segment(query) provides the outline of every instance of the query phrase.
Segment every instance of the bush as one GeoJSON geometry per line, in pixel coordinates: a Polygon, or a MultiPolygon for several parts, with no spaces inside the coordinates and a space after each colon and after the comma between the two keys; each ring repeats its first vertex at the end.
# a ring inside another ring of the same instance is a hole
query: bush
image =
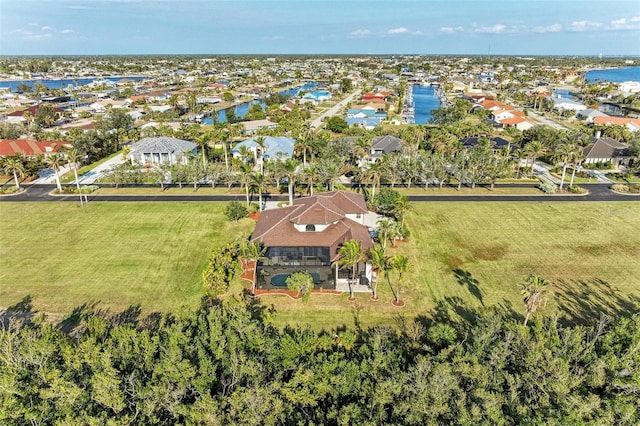
{"type": "Polygon", "coordinates": [[[567,188],[567,191],[574,194],[586,194],[587,192],[587,190],[577,185],[575,185],[567,188]]]}
{"type": "Polygon", "coordinates": [[[611,188],[613,191],[626,193],[629,192],[629,186],[625,184],[615,184],[611,186],[611,188]]]}
{"type": "Polygon", "coordinates": [[[225,208],[225,214],[230,221],[232,220],[236,222],[243,218],[247,217],[248,213],[247,207],[242,203],[238,201],[230,201],[225,208]]]}
{"type": "Polygon", "coordinates": [[[629,187],[629,193],[636,194],[640,194],[640,184],[630,184],[629,187]]]}
{"type": "Polygon", "coordinates": [[[544,192],[549,195],[555,194],[557,189],[556,185],[552,183],[548,182],[543,182],[539,185],[539,189],[540,189],[544,192]]]}
{"type": "Polygon", "coordinates": [[[249,214],[258,212],[262,209],[261,208],[259,204],[254,202],[249,205],[248,212],[249,214]]]}
{"type": "Polygon", "coordinates": [[[4,186],[0,187],[0,194],[11,194],[24,191],[23,190],[23,189],[24,188],[20,187],[19,188],[13,185],[9,186],[4,186]]]}

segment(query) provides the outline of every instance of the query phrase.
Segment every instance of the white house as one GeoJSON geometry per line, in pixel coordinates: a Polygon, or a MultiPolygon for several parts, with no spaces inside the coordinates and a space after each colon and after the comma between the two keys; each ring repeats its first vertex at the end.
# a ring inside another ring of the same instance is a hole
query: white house
{"type": "Polygon", "coordinates": [[[132,163],[137,162],[141,164],[167,164],[172,165],[178,163],[185,163],[189,160],[186,154],[190,152],[194,154],[198,151],[196,145],[192,142],[174,138],[164,137],[152,137],[148,138],[144,138],[131,145],[129,155],[132,163]]]}

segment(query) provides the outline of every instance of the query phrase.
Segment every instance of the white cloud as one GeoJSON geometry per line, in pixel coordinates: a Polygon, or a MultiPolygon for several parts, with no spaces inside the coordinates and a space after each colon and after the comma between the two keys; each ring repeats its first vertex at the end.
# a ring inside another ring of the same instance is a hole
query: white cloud
{"type": "Polygon", "coordinates": [[[633,16],[635,17],[631,17],[630,20],[632,22],[640,22],[640,16],[633,16]]]}
{"type": "Polygon", "coordinates": [[[597,29],[602,27],[602,24],[597,22],[583,20],[581,21],[575,21],[570,24],[569,28],[571,31],[582,32],[597,29]]]}
{"type": "Polygon", "coordinates": [[[558,32],[562,30],[562,25],[560,24],[551,24],[553,25],[543,26],[537,26],[532,28],[532,31],[536,33],[553,33],[558,32]]]}
{"type": "Polygon", "coordinates": [[[366,29],[359,29],[350,33],[349,36],[353,38],[361,38],[369,36],[372,34],[370,30],[366,29]]]}
{"type": "Polygon", "coordinates": [[[507,27],[503,24],[494,24],[496,25],[488,26],[478,27],[474,29],[474,32],[478,33],[493,34],[500,34],[505,32],[506,28],[507,27]]]}
{"type": "Polygon", "coordinates": [[[52,27],[48,26],[43,26],[42,28],[41,26],[41,31],[52,31],[53,29],[52,27]]]}
{"type": "Polygon", "coordinates": [[[64,29],[59,33],[65,34],[69,34],[74,33],[74,30],[68,29],[64,29]]]}
{"type": "Polygon", "coordinates": [[[409,31],[407,28],[403,27],[399,27],[397,28],[390,29],[386,32],[389,34],[399,34],[408,33],[409,31]]]}
{"type": "Polygon", "coordinates": [[[441,27],[440,30],[441,32],[450,33],[458,32],[460,33],[465,31],[463,27],[459,26],[455,27],[441,27]]]}

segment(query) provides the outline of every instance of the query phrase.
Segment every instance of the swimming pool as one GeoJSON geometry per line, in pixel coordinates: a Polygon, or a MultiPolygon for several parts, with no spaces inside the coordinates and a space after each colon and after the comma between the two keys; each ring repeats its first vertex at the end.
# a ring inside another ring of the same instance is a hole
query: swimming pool
{"type": "MultiPolygon", "coordinates": [[[[276,287],[286,287],[286,281],[287,277],[291,274],[278,274],[271,277],[270,281],[271,285],[275,286],[276,287]]],[[[310,272],[312,273],[308,273],[313,277],[313,282],[316,283],[320,282],[320,278],[319,274],[315,272],[310,272]]]]}

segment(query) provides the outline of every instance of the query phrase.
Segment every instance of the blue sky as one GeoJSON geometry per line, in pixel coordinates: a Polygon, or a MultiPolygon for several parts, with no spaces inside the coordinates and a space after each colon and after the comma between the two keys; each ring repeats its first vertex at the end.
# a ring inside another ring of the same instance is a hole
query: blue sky
{"type": "Polygon", "coordinates": [[[454,0],[442,1],[420,0],[69,0],[0,0],[0,55],[115,54],[286,54],[290,53],[325,54],[366,53],[555,55],[640,55],[640,1],[636,0],[483,0],[454,0]]]}

